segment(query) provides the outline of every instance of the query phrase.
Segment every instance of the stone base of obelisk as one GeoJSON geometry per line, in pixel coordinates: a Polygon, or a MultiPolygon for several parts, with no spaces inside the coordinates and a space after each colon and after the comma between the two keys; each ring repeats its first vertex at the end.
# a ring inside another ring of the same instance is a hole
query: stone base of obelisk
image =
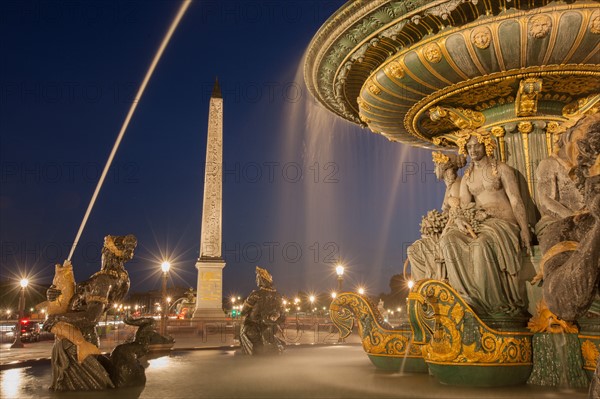
{"type": "Polygon", "coordinates": [[[198,271],[196,307],[193,316],[193,320],[222,320],[226,318],[226,314],[223,310],[222,281],[222,271],[225,266],[225,262],[221,259],[206,258],[202,258],[197,261],[196,266],[198,271]]]}

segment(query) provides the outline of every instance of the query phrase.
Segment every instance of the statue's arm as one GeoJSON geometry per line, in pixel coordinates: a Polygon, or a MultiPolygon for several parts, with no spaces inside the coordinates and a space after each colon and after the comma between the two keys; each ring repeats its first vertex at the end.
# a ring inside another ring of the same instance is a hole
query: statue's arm
{"type": "Polygon", "coordinates": [[[542,215],[549,215],[554,217],[560,219],[570,216],[572,214],[571,210],[566,207],[556,200],[556,196],[557,176],[552,169],[552,164],[546,160],[542,160],[536,170],[536,189],[539,207],[542,215]]]}
{"type": "Polygon", "coordinates": [[[520,228],[520,234],[523,246],[527,249],[528,253],[531,253],[530,245],[531,241],[531,235],[529,229],[525,208],[518,186],[514,171],[512,168],[505,164],[499,162],[498,168],[503,186],[510,203],[515,218],[520,228]]]}
{"type": "Polygon", "coordinates": [[[467,178],[463,178],[460,183],[460,192],[459,190],[460,200],[461,206],[465,206],[467,205],[473,201],[473,197],[471,193],[467,184],[467,178]]]}
{"type": "Polygon", "coordinates": [[[253,291],[244,302],[241,312],[241,316],[243,317],[248,316],[256,304],[258,300],[258,294],[254,291],[253,291]]]}
{"type": "Polygon", "coordinates": [[[549,260],[544,266],[544,297],[550,310],[564,320],[573,320],[585,314],[595,296],[600,279],[600,222],[596,219],[590,231],[584,235],[575,251],[560,253],[549,260]]]}

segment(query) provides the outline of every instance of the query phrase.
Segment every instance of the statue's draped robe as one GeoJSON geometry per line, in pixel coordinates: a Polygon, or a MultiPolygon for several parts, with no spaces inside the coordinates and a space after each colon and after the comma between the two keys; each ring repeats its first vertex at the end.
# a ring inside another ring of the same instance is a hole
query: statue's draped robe
{"type": "Polygon", "coordinates": [[[480,231],[475,239],[468,235],[463,233],[453,226],[448,228],[439,240],[446,266],[449,283],[474,309],[479,315],[504,316],[512,316],[521,315],[527,305],[524,296],[523,288],[520,284],[519,275],[521,267],[519,228],[516,224],[497,218],[488,218],[480,224],[480,231]]]}
{"type": "Polygon", "coordinates": [[[407,254],[411,268],[411,277],[416,281],[423,279],[441,279],[445,277],[441,275],[440,265],[436,261],[439,250],[439,240],[432,237],[423,237],[408,247],[407,254]]]}

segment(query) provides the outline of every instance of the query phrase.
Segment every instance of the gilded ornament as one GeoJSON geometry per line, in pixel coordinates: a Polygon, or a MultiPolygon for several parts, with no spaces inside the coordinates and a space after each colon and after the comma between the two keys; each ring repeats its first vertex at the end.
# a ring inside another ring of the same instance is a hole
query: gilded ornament
{"type": "Polygon", "coordinates": [[[386,66],[384,70],[387,75],[397,79],[401,79],[404,75],[404,71],[399,63],[395,61],[394,61],[392,62],[391,62],[386,66]]]}
{"type": "Polygon", "coordinates": [[[371,109],[369,105],[365,100],[360,97],[358,97],[357,100],[357,102],[360,108],[362,109],[369,110],[371,109]]]}
{"type": "Polygon", "coordinates": [[[330,316],[333,322],[340,331],[340,337],[344,338],[351,334],[356,318],[358,322],[359,332],[365,352],[372,355],[380,355],[398,357],[422,357],[421,349],[416,345],[411,345],[411,335],[409,331],[403,331],[393,330],[391,326],[384,321],[376,306],[364,297],[353,293],[344,293],[337,296],[330,306],[330,316]]]}
{"type": "Polygon", "coordinates": [[[559,123],[555,121],[550,121],[547,126],[546,131],[552,134],[559,134],[560,132],[560,125],[559,123]]]}
{"type": "Polygon", "coordinates": [[[534,333],[578,333],[578,328],[573,323],[560,319],[552,312],[548,308],[546,303],[543,299],[536,305],[536,315],[530,319],[527,326],[530,331],[534,333]]]}
{"type": "Polygon", "coordinates": [[[368,90],[374,95],[379,95],[381,92],[381,90],[376,84],[372,83],[370,85],[369,83],[368,90]]]}
{"type": "Polygon", "coordinates": [[[595,345],[593,341],[589,340],[585,340],[581,346],[582,355],[584,362],[584,369],[592,370],[596,369],[597,362],[600,357],[600,352],[599,348],[595,345]]]}
{"type": "Polygon", "coordinates": [[[359,116],[361,121],[362,121],[367,124],[370,124],[372,122],[369,118],[364,115],[365,114],[360,113],[359,116]]]}
{"type": "Polygon", "coordinates": [[[527,78],[520,81],[516,99],[515,102],[515,112],[518,117],[529,116],[533,115],[537,113],[537,104],[542,88],[542,79],[538,78],[527,78]]]}
{"type": "Polygon", "coordinates": [[[491,34],[490,30],[486,27],[478,27],[472,31],[471,36],[471,41],[477,48],[481,49],[485,49],[490,46],[491,38],[491,34]]]}
{"type": "Polygon", "coordinates": [[[552,92],[563,93],[574,96],[596,93],[600,90],[600,80],[598,76],[549,76],[544,79],[545,91],[552,92]]]}
{"type": "Polygon", "coordinates": [[[464,108],[456,108],[437,106],[429,109],[430,119],[435,122],[443,119],[447,119],[460,129],[474,129],[482,126],[485,122],[485,116],[480,112],[479,112],[464,108]]]}
{"type": "Polygon", "coordinates": [[[415,343],[423,344],[423,350],[425,361],[446,364],[466,365],[470,363],[481,365],[489,364],[516,365],[529,365],[532,361],[531,333],[516,332],[508,333],[494,330],[481,321],[473,311],[455,291],[446,283],[436,280],[421,280],[408,295],[408,312],[415,343]]]}
{"type": "Polygon", "coordinates": [[[590,25],[590,32],[594,34],[600,34],[600,13],[599,11],[595,11],[592,15],[591,20],[592,18],[590,25]]]}
{"type": "Polygon", "coordinates": [[[498,138],[506,136],[505,135],[505,129],[501,126],[496,126],[491,129],[491,134],[498,138]]]}
{"type": "Polygon", "coordinates": [[[585,115],[593,114],[597,113],[600,109],[600,94],[594,94],[577,100],[563,107],[562,113],[564,117],[568,118],[572,118],[585,115]]]}
{"type": "Polygon", "coordinates": [[[469,90],[452,96],[447,99],[448,103],[458,104],[466,106],[472,106],[481,104],[482,102],[489,101],[496,98],[509,96],[514,91],[513,87],[514,79],[508,79],[497,83],[492,83],[477,87],[475,90],[469,90]]]}
{"type": "Polygon", "coordinates": [[[547,15],[541,14],[542,15],[537,15],[533,17],[529,20],[529,35],[535,38],[540,39],[546,37],[552,27],[552,22],[551,18],[547,15]]]}
{"type": "Polygon", "coordinates": [[[525,121],[524,122],[520,122],[518,125],[518,131],[523,134],[528,134],[532,132],[533,130],[533,126],[531,122],[525,121]]]}
{"type": "Polygon", "coordinates": [[[442,55],[441,51],[439,47],[436,43],[431,43],[429,44],[423,48],[423,53],[427,61],[431,63],[437,63],[441,61],[442,55]]]}
{"type": "Polygon", "coordinates": [[[437,152],[432,152],[432,159],[434,163],[439,164],[445,164],[450,161],[450,158],[448,156],[441,152],[439,152],[435,151],[437,152]]]}

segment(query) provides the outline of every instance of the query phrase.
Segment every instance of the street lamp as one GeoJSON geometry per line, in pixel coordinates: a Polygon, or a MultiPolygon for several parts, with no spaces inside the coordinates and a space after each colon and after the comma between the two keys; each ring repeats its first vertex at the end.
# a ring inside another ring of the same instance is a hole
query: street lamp
{"type": "Polygon", "coordinates": [[[16,326],[15,335],[15,340],[11,346],[11,348],[23,348],[24,346],[21,340],[21,321],[24,317],[25,297],[25,290],[29,283],[28,279],[24,278],[25,279],[21,279],[20,284],[21,288],[20,292],[19,305],[19,315],[16,326]]]}
{"type": "Polygon", "coordinates": [[[365,293],[365,289],[363,287],[359,287],[358,289],[358,293],[361,295],[364,295],[365,293]]]}
{"type": "Polygon", "coordinates": [[[160,334],[166,337],[167,327],[167,318],[166,309],[168,308],[167,297],[167,282],[168,274],[171,265],[167,260],[161,264],[162,276],[162,296],[161,317],[160,334]]]}
{"type": "Polygon", "coordinates": [[[338,264],[335,269],[336,270],[338,287],[338,292],[342,292],[343,277],[344,271],[344,267],[340,264],[338,264]]]}

